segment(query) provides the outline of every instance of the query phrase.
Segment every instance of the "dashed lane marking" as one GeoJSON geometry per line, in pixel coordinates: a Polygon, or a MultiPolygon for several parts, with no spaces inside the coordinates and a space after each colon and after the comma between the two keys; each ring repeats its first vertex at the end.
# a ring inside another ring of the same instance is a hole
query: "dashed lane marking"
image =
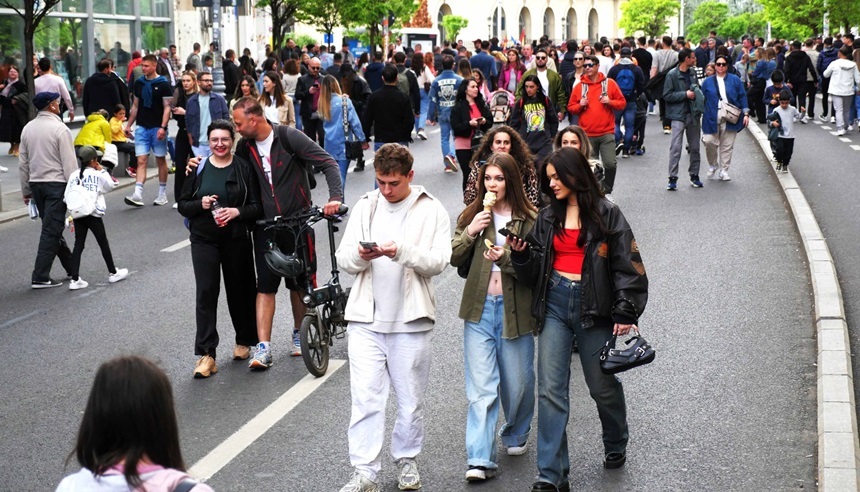
{"type": "Polygon", "coordinates": [[[41,310],[37,310],[17,317],[0,324],[0,330],[4,329],[17,323],[38,315],[46,313],[48,311],[41,310]]]}
{"type": "Polygon", "coordinates": [[[167,252],[169,253],[177,251],[185,247],[190,246],[190,240],[187,239],[168,247],[161,250],[161,252],[167,252]]]}
{"type": "Polygon", "coordinates": [[[860,151],[860,145],[851,145],[850,147],[854,150],[859,151],[860,151]]]}
{"type": "Polygon", "coordinates": [[[200,480],[205,481],[213,476],[276,424],[325,382],[344,365],[345,360],[330,360],[327,373],[320,378],[307,375],[281,396],[196,463],[189,470],[189,474],[200,480]]]}
{"type": "Polygon", "coordinates": [[[833,128],[829,126],[821,126],[821,129],[826,130],[830,130],[833,128]]]}
{"type": "Polygon", "coordinates": [[[840,137],[839,140],[843,142],[849,143],[853,141],[849,138],[844,137],[840,137]]]}
{"type": "Polygon", "coordinates": [[[829,132],[830,134],[834,136],[838,136],[838,131],[833,131],[829,132]]]}
{"type": "Polygon", "coordinates": [[[823,123],[820,121],[816,120],[812,120],[814,124],[820,125],[823,123]]]}

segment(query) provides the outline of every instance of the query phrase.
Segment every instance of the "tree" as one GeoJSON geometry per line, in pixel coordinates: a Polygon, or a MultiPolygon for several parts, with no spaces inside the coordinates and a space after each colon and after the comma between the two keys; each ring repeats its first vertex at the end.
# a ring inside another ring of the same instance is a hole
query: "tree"
{"type": "Polygon", "coordinates": [[[346,3],[347,5],[342,14],[344,24],[359,27],[366,27],[371,50],[375,50],[382,31],[382,25],[383,19],[394,16],[394,25],[389,25],[389,29],[396,29],[406,20],[410,19],[418,7],[414,0],[354,0],[346,3]]]}
{"type": "Polygon", "coordinates": [[[765,19],[772,22],[773,26],[803,26],[803,29],[791,34],[790,37],[807,35],[823,32],[823,17],[825,13],[825,7],[824,0],[760,0],[765,12],[765,19]]]}
{"type": "Polygon", "coordinates": [[[686,38],[690,40],[693,45],[698,44],[698,39],[708,37],[709,31],[714,30],[720,33],[720,26],[728,19],[729,9],[726,4],[718,0],[710,0],[699,4],[693,15],[693,22],[687,27],[686,34],[686,38]]]}
{"type": "Polygon", "coordinates": [[[838,29],[846,33],[851,32],[851,26],[855,26],[860,20],[860,2],[855,1],[837,0],[825,0],[825,7],[828,12],[832,31],[838,29]]]}
{"type": "Polygon", "coordinates": [[[619,25],[627,35],[633,35],[640,30],[647,36],[657,37],[668,31],[670,18],[678,14],[681,3],[677,0],[631,0],[621,5],[622,14],[619,25]]]}
{"type": "Polygon", "coordinates": [[[284,39],[290,25],[290,21],[295,15],[304,2],[300,0],[257,0],[254,7],[262,9],[270,15],[272,20],[272,37],[273,41],[272,46],[273,51],[279,52],[283,45],[284,39]]]}
{"type": "Polygon", "coordinates": [[[731,38],[738,40],[744,35],[748,35],[752,37],[764,37],[766,34],[766,28],[767,22],[764,18],[763,12],[754,13],[744,12],[735,16],[729,18],[716,29],[719,35],[724,39],[731,38]]]}
{"type": "MultiPolygon", "coordinates": [[[[17,5],[20,3],[9,0],[0,0],[0,7],[13,10],[23,21],[25,49],[25,72],[22,74],[27,84],[29,94],[35,95],[35,87],[33,77],[30,75],[34,73],[33,58],[35,52],[34,47],[34,37],[41,23],[46,16],[55,6],[59,4],[60,0],[24,0],[23,12],[17,5]]],[[[31,118],[35,116],[35,110],[31,105],[31,118]]]]}
{"type": "Polygon", "coordinates": [[[444,15],[441,23],[445,30],[446,38],[449,39],[456,39],[462,29],[468,26],[468,19],[454,15],[444,15]]]}
{"type": "Polygon", "coordinates": [[[343,21],[343,14],[349,0],[326,0],[324,1],[310,1],[299,7],[295,14],[296,19],[306,24],[321,27],[324,33],[331,35],[335,27],[342,26],[346,27],[343,21]]]}

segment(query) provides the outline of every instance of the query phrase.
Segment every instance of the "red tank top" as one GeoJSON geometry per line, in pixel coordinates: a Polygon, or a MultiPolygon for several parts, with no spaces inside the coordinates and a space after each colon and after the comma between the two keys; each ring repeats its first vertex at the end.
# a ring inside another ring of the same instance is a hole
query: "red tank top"
{"type": "Polygon", "coordinates": [[[580,233],[580,229],[564,229],[564,233],[555,233],[553,240],[553,247],[555,254],[553,265],[554,270],[565,273],[581,275],[585,252],[584,248],[577,245],[578,238],[580,233]]]}

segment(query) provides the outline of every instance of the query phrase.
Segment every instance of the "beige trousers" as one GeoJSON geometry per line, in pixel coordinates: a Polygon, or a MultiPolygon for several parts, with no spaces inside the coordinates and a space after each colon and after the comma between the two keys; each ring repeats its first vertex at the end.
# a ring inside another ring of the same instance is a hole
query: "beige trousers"
{"type": "Polygon", "coordinates": [[[733,148],[737,132],[726,129],[726,121],[721,119],[718,128],[718,132],[713,134],[704,134],[702,140],[705,146],[706,158],[710,167],[720,168],[724,171],[728,172],[731,162],[733,148]]]}

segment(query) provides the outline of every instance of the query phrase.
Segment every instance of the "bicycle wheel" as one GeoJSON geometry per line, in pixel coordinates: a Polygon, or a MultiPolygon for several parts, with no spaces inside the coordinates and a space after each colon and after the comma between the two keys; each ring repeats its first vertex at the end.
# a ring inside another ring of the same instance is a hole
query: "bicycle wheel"
{"type": "Polygon", "coordinates": [[[326,322],[319,316],[318,312],[315,311],[306,315],[303,320],[300,329],[300,341],[303,360],[309,372],[316,377],[322,377],[326,372],[328,367],[329,357],[329,351],[326,322]]]}

